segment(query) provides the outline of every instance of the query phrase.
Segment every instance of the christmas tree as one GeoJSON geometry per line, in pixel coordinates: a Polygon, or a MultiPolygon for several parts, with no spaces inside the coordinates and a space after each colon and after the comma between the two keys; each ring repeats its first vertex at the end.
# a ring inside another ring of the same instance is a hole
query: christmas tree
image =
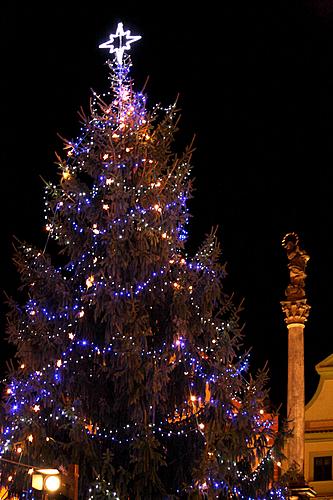
{"type": "Polygon", "coordinates": [[[284,498],[282,490],[272,487],[274,464],[279,458],[274,418],[267,414],[266,371],[252,377],[248,371],[248,353],[241,354],[242,330],[239,323],[239,309],[224,289],[225,268],[221,263],[220,249],[214,230],[205,240],[197,252],[190,256],[186,249],[188,214],[187,201],[192,193],[191,170],[192,145],[179,155],[174,150],[175,135],[178,129],[178,111],[175,103],[167,108],[157,106],[147,110],[145,94],[135,91],[129,74],[131,66],[128,50],[140,37],[131,35],[120,23],[115,34],[100,47],[109,49],[113,59],[109,61],[111,88],[106,94],[93,93],[88,117],[83,114],[80,136],[75,141],[65,141],[65,158],[57,156],[61,180],[46,186],[46,211],[48,238],[56,243],[59,253],[51,258],[47,249],[39,250],[26,243],[16,244],[15,259],[27,299],[21,305],[11,299],[8,317],[8,337],[18,352],[6,381],[1,448],[2,472],[1,481],[11,492],[28,492],[31,482],[26,468],[17,466],[16,461],[29,467],[52,467],[65,472],[70,464],[79,464],[79,499],[233,498],[284,498]]]}

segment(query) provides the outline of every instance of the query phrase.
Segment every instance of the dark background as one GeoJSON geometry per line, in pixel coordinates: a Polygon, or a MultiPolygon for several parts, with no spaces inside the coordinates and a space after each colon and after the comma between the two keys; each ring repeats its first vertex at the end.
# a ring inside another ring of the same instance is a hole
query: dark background
{"type": "MultiPolygon", "coordinates": [[[[196,193],[190,204],[192,216],[187,252],[192,253],[212,226],[217,225],[228,272],[226,289],[235,291],[235,301],[244,300],[245,348],[252,346],[251,366],[254,372],[268,361],[272,401],[277,406],[286,401],[287,359],[287,333],[280,306],[288,280],[287,259],[280,242],[287,231],[299,233],[302,247],[312,256],[308,265],[307,294],[312,308],[305,332],[306,400],[310,400],[318,381],[314,365],[333,352],[331,317],[333,272],[331,251],[333,176],[333,0],[300,2],[205,2],[195,7],[194,2],[158,3],[127,2],[120,6],[119,2],[101,1],[86,5],[80,2],[1,3],[1,149],[1,224],[2,230],[1,289],[15,295],[18,283],[12,263],[12,235],[43,247],[45,243],[42,178],[57,180],[54,151],[62,152],[62,143],[57,134],[71,139],[80,134],[77,111],[81,105],[87,112],[91,88],[102,92],[108,90],[107,52],[97,48],[114,32],[119,21],[134,34],[143,35],[131,50],[136,88],[140,90],[148,76],[148,107],[160,102],[167,107],[178,94],[182,114],[178,144],[180,149],[196,135],[196,150],[193,159],[196,193]]],[[[5,361],[11,354],[4,339],[5,307],[3,298],[1,306],[1,373],[5,372],[5,361]]]]}

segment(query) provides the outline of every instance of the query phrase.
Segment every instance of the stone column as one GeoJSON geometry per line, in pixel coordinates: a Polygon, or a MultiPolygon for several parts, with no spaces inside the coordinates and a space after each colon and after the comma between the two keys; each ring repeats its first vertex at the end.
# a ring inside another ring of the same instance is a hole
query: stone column
{"type": "Polygon", "coordinates": [[[288,331],[288,376],[287,399],[287,418],[289,422],[289,426],[293,431],[293,436],[288,439],[286,453],[289,467],[295,463],[299,466],[301,474],[304,474],[304,428],[305,424],[304,419],[305,398],[304,381],[304,328],[310,311],[310,307],[305,296],[305,270],[309,257],[304,251],[299,248],[299,237],[294,233],[288,233],[284,238],[282,243],[287,252],[290,281],[285,292],[286,300],[281,301],[282,310],[285,316],[285,321],[288,331]]]}
{"type": "Polygon", "coordinates": [[[288,375],[287,398],[287,417],[290,422],[289,427],[293,429],[293,436],[288,440],[286,454],[289,466],[295,462],[299,466],[302,473],[304,472],[304,420],[305,396],[304,377],[304,329],[310,308],[305,299],[293,302],[289,301],[281,302],[283,312],[285,315],[285,320],[288,330],[288,375]]]}

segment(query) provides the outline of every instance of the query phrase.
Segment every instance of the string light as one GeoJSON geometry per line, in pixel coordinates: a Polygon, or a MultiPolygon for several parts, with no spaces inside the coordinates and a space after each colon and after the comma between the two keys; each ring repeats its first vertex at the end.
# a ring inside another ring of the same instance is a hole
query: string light
{"type": "MultiPolygon", "coordinates": [[[[48,436],[42,435],[43,447],[51,447],[57,439],[51,429],[71,426],[84,432],[85,437],[102,449],[104,444],[112,449],[137,440],[141,420],[126,419],[121,423],[94,421],[82,413],[81,401],[74,386],[68,395],[63,390],[59,402],[59,393],[70,376],[78,376],[81,367],[88,381],[94,383],[96,373],[111,374],[113,368],[130,354],[136,355],[143,367],[153,366],[157,377],[164,368],[173,382],[181,376],[184,380],[183,400],[169,408],[166,415],[161,416],[151,404],[149,411],[154,415],[149,424],[150,431],[165,443],[170,439],[183,439],[194,435],[212,462],[219,459],[216,450],[210,451],[206,442],[209,426],[209,410],[220,409],[231,426],[239,418],[248,416],[241,406],[240,392],[236,382],[241,381],[248,366],[248,357],[241,357],[229,366],[223,360],[223,344],[233,328],[206,306],[203,314],[203,297],[218,296],[219,281],[224,272],[214,262],[215,243],[212,238],[190,259],[184,252],[189,216],[186,202],[191,193],[190,180],[190,154],[175,162],[170,153],[157,152],[155,144],[165,143],[166,149],[172,136],[176,115],[175,104],[165,109],[157,105],[152,112],[147,112],[145,95],[134,92],[128,75],[130,63],[125,53],[131,43],[141,38],[124,31],[120,22],[115,35],[99,47],[107,48],[116,55],[116,60],[110,64],[112,89],[116,98],[109,104],[104,94],[93,93],[91,119],[82,127],[80,136],[67,144],[67,158],[60,165],[62,175],[60,185],[48,185],[45,194],[46,229],[51,239],[65,246],[69,260],[67,265],[54,268],[43,254],[23,245],[23,257],[28,274],[31,297],[23,308],[22,319],[16,333],[18,342],[44,342],[53,357],[36,371],[21,363],[22,375],[10,378],[6,392],[10,413],[9,424],[3,429],[0,454],[9,453],[21,432],[24,446],[16,446],[16,452],[20,454],[40,443],[40,435],[27,433],[44,426],[48,429],[48,436]],[[151,314],[149,336],[146,330],[132,335],[127,328],[116,328],[112,321],[116,311],[143,306],[147,316],[151,314]],[[172,340],[161,341],[163,327],[155,318],[154,308],[170,301],[174,298],[173,307],[185,306],[188,316],[182,324],[170,326],[172,340]],[[128,250],[128,243],[135,245],[137,240],[147,242],[147,265],[137,272],[130,272],[133,256],[128,250]],[[234,398],[233,403],[221,401],[215,397],[220,384],[224,384],[234,398]],[[116,265],[126,253],[129,274],[123,277],[116,265]],[[111,309],[99,323],[98,311],[104,300],[111,309]],[[52,300],[40,293],[41,281],[52,289],[52,300]],[[165,116],[154,132],[151,125],[162,111],[165,116]],[[149,347],[137,339],[154,340],[149,347]],[[96,334],[96,342],[84,337],[96,334]],[[93,314],[98,318],[94,323],[90,322],[93,314]]],[[[209,477],[190,487],[204,494],[211,489],[227,491],[228,486],[218,478],[209,477]]],[[[237,463],[229,465],[242,483],[255,481],[261,469],[271,457],[267,455],[250,474],[243,474],[237,463]]],[[[269,433],[271,422],[262,418],[265,413],[260,409],[259,415],[251,416],[252,429],[269,433]]],[[[90,500],[101,494],[101,481],[97,478],[95,489],[89,488],[90,500]]],[[[105,486],[115,499],[119,495],[108,482],[105,486]]],[[[232,492],[243,499],[241,485],[232,492]]]]}

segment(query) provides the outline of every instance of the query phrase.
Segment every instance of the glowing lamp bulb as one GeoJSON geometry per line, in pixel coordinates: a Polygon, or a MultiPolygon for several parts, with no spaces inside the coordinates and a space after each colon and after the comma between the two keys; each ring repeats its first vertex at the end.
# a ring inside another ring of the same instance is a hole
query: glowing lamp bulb
{"type": "Polygon", "coordinates": [[[264,414],[264,410],[262,409],[258,412],[262,415],[264,414]]]}
{"type": "Polygon", "coordinates": [[[29,442],[33,442],[33,435],[31,434],[29,435],[28,435],[27,439],[29,442]]]}
{"type": "Polygon", "coordinates": [[[7,394],[11,394],[12,392],[13,391],[9,388],[7,388],[6,392],[7,394]]]}
{"type": "Polygon", "coordinates": [[[193,402],[195,402],[197,399],[195,395],[191,395],[190,400],[193,402]]]}
{"type": "Polygon", "coordinates": [[[94,278],[94,276],[92,275],[88,277],[86,281],[86,285],[88,289],[92,286],[93,286],[94,278]]]}
{"type": "Polygon", "coordinates": [[[71,176],[68,170],[65,170],[62,175],[63,179],[63,180],[67,180],[70,179],[71,176]]]}
{"type": "Polygon", "coordinates": [[[16,452],[19,454],[23,453],[21,452],[23,451],[21,446],[19,446],[16,448],[16,452]]]}
{"type": "Polygon", "coordinates": [[[60,359],[58,359],[56,363],[56,365],[59,369],[62,365],[62,360],[60,359]]]}
{"type": "Polygon", "coordinates": [[[203,423],[199,423],[198,427],[202,430],[206,427],[205,426],[203,423]]]}
{"type": "Polygon", "coordinates": [[[40,405],[36,405],[38,404],[35,405],[32,407],[33,411],[37,413],[38,412],[40,411],[40,405]]]}
{"type": "Polygon", "coordinates": [[[49,476],[45,479],[44,486],[47,491],[54,492],[58,490],[60,488],[61,482],[59,475],[51,475],[53,476],[49,476]]]}

